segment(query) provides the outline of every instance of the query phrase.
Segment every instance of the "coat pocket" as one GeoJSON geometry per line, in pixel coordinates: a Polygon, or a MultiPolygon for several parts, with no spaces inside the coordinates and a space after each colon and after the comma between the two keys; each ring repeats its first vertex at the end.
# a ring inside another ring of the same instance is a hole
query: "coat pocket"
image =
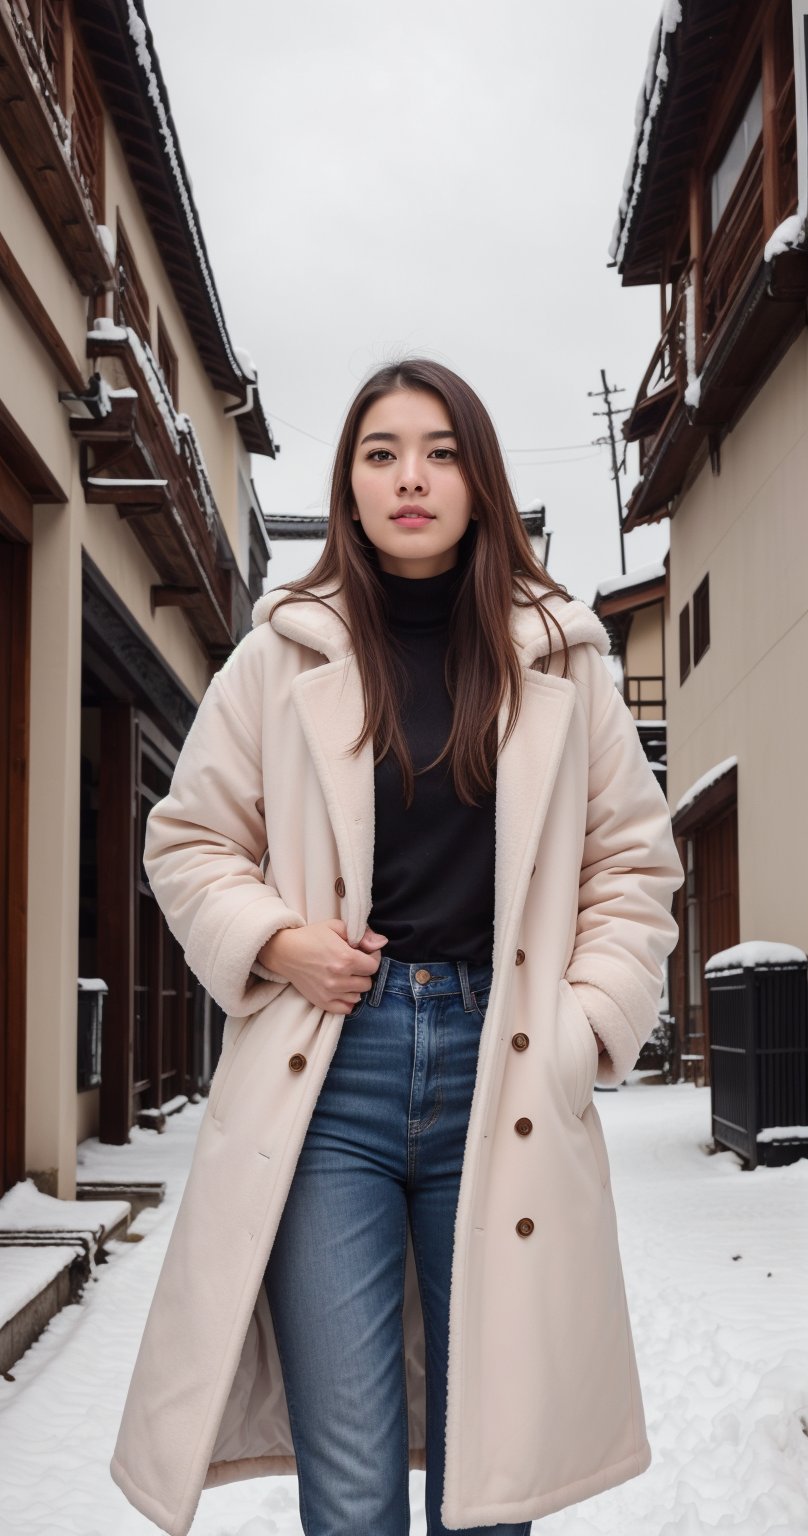
{"type": "Polygon", "coordinates": [[[212,1118],[217,1118],[217,1112],[222,1093],[230,1072],[238,1049],[256,1015],[242,1017],[228,1016],[225,1021],[220,1056],[210,1086],[207,1108],[212,1118]]]}
{"type": "Polygon", "coordinates": [[[574,1115],[581,1117],[592,1098],[599,1062],[599,1053],[594,1033],[584,1010],[576,998],[573,986],[563,976],[559,982],[559,989],[567,1004],[567,1010],[578,1063],[577,1085],[572,1106],[574,1115]]]}

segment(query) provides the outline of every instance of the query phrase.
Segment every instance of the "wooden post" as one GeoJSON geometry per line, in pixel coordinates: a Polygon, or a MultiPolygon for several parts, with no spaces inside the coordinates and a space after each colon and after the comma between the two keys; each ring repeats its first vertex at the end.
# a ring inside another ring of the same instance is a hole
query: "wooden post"
{"type": "Polygon", "coordinates": [[[703,291],[704,283],[703,260],[703,223],[704,177],[702,164],[691,166],[689,187],[691,278],[695,315],[695,351],[694,366],[697,374],[701,372],[703,359],[703,291]]]}
{"type": "Polygon", "coordinates": [[[24,541],[0,539],[0,732],[4,745],[0,763],[0,1194],[25,1177],[27,875],[29,717],[31,565],[29,545],[24,541]]]}
{"type": "Polygon", "coordinates": [[[134,1046],[134,919],[135,883],[133,821],[134,779],[132,712],[130,706],[110,701],[101,706],[98,836],[98,963],[100,976],[107,982],[109,991],[104,1001],[102,1032],[102,1074],[99,1133],[101,1142],[126,1144],[131,1122],[132,1071],[134,1046]]]}

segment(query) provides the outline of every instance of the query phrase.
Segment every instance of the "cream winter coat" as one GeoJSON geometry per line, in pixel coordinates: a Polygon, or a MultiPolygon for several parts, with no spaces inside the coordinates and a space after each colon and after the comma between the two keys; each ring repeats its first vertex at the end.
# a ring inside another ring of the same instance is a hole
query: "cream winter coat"
{"type": "MultiPolygon", "coordinates": [[[[563,653],[553,648],[545,674],[548,639],[535,611],[513,608],[512,629],[523,667],[524,697],[517,724],[497,763],[493,982],[482,1032],[455,1228],[451,1294],[443,1522],[449,1529],[536,1519],[638,1475],[651,1461],[624,1288],[608,1157],[592,1088],[622,1081],[656,1022],[665,960],[678,938],[671,897],[684,879],[664,795],[644,754],[633,719],[601,657],[610,649],[605,629],[587,604],[548,595],[571,647],[572,675],[562,679],[563,653]],[[529,1139],[513,1130],[521,1115],[534,1121],[529,1139]],[[608,1048],[599,1060],[594,1029],[608,1048]]],[[[155,895],[194,972],[228,1015],[222,1052],[128,1392],[110,1471],[131,1502],[170,1536],[188,1533],[202,1489],[233,1480],[296,1471],[284,1389],[263,1276],[309,1119],[339,1037],[344,1016],[321,1011],[280,976],[256,966],[257,951],[278,928],[342,917],[350,944],[360,942],[370,912],[374,838],[373,743],[355,757],[347,749],[363,724],[361,689],[346,624],[313,601],[274,610],[280,591],[257,602],[253,628],[211,682],[180,756],[168,796],[151,811],[144,860],[155,895]]],[[[404,1313],[411,1469],[425,1467],[424,1324],[409,1240],[404,1313]]]]}

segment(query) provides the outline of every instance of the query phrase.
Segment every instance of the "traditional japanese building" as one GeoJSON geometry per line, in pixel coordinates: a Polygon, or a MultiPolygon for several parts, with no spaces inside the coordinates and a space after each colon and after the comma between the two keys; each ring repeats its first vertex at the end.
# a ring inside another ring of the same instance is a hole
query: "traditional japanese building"
{"type": "Polygon", "coordinates": [[[710,1077],[704,963],[711,954],[748,937],[808,946],[808,911],[803,894],[808,825],[803,779],[808,730],[801,700],[808,668],[808,330],[806,11],[804,0],[684,0],[666,4],[652,41],[611,253],[624,285],[655,284],[660,294],[660,331],[623,431],[638,446],[638,477],[627,505],[625,529],[669,519],[668,595],[664,628],[664,679],[668,796],[687,881],[675,897],[682,941],[670,961],[671,996],[682,1056],[699,1082],[710,1077]]]}
{"type": "Polygon", "coordinates": [[[3,1127],[0,1193],[29,1172],[46,1192],[69,1197],[74,1190],[77,1142],[89,1134],[124,1142],[133,1122],[151,1123],[208,1080],[217,1044],[209,999],[201,994],[152,897],[140,860],[148,808],[166,791],[178,751],[213,672],[249,627],[251,603],[261,591],[270,545],[251,478],[250,455],[277,451],[260,402],[255,368],[228,331],[141,0],[0,0],[0,936],[0,1117],[3,1127]],[[90,1012],[77,1009],[78,977],[105,982],[100,1071],[90,1012]]]}

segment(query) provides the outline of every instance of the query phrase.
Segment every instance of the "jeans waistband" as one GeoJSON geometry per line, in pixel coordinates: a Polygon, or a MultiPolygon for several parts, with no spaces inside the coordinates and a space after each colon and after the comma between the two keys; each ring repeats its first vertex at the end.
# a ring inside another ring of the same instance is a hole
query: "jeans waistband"
{"type": "Polygon", "coordinates": [[[382,955],[379,967],[368,995],[368,1006],[378,1007],[386,991],[418,1001],[437,996],[462,995],[465,1011],[474,1010],[474,993],[491,985],[493,966],[492,960],[478,965],[465,960],[406,962],[382,955]]]}

